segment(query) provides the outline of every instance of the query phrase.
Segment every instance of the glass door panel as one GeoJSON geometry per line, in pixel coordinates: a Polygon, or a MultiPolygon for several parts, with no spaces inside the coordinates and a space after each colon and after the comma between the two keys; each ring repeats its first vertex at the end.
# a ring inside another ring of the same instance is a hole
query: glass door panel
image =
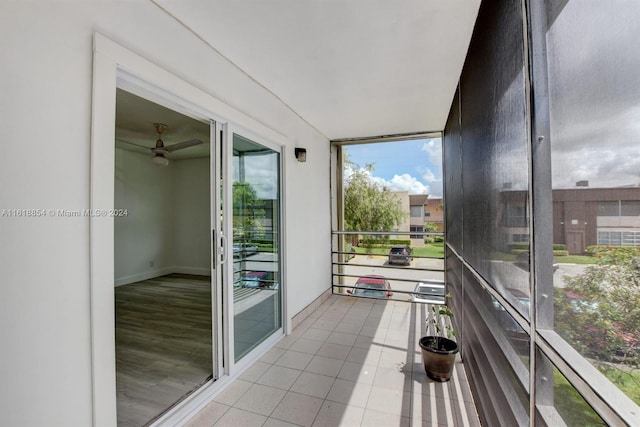
{"type": "Polygon", "coordinates": [[[234,360],[237,361],[283,326],[281,312],[280,230],[280,153],[234,133],[233,138],[232,177],[232,215],[233,225],[232,236],[233,276],[234,360]]]}

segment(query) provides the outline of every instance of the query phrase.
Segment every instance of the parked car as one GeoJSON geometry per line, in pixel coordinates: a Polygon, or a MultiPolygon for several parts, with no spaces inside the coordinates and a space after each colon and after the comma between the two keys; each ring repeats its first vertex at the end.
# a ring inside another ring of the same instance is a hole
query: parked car
{"type": "Polygon", "coordinates": [[[243,274],[240,280],[236,285],[241,287],[250,288],[278,289],[278,284],[274,280],[274,276],[273,272],[257,271],[251,271],[243,274]]]}
{"type": "Polygon", "coordinates": [[[428,281],[426,282],[418,282],[411,297],[413,302],[436,304],[445,304],[445,289],[443,281],[428,281]]]}
{"type": "Polygon", "coordinates": [[[389,298],[393,295],[389,281],[384,276],[374,275],[359,277],[355,284],[354,288],[345,290],[347,293],[353,296],[375,298],[389,298]]]}
{"type": "Polygon", "coordinates": [[[413,258],[412,255],[412,250],[410,246],[406,245],[394,245],[390,250],[388,256],[388,263],[391,264],[410,265],[413,258]]]}

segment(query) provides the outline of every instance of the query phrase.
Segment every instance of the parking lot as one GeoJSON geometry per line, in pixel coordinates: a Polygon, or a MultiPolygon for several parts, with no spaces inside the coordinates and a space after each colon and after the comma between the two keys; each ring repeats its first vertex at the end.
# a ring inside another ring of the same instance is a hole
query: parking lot
{"type": "MultiPolygon", "coordinates": [[[[342,279],[343,287],[335,288],[336,292],[343,293],[350,287],[354,285],[358,277],[369,275],[381,275],[388,279],[394,292],[393,300],[410,300],[412,296],[400,292],[412,292],[418,282],[431,281],[444,281],[444,260],[429,258],[414,258],[409,266],[392,265],[388,264],[388,257],[384,255],[370,255],[358,254],[348,261],[348,265],[343,265],[341,273],[345,275],[342,279]]],[[[513,282],[528,283],[527,272],[510,262],[498,261],[492,261],[490,270],[504,277],[511,277],[513,282]]],[[[565,287],[564,277],[577,275],[584,272],[586,265],[570,264],[561,264],[554,274],[554,287],[565,287]]]]}
{"type": "Polygon", "coordinates": [[[388,256],[382,255],[356,255],[350,260],[348,265],[343,266],[343,274],[349,276],[343,278],[344,287],[335,289],[342,289],[343,293],[350,285],[352,286],[360,276],[373,275],[381,275],[386,277],[389,281],[394,292],[393,300],[410,300],[410,295],[397,292],[400,291],[412,292],[418,282],[431,280],[440,281],[444,281],[444,260],[440,259],[426,258],[414,258],[409,266],[388,265],[388,256]],[[428,271],[430,270],[440,270],[438,271],[428,271]]]}

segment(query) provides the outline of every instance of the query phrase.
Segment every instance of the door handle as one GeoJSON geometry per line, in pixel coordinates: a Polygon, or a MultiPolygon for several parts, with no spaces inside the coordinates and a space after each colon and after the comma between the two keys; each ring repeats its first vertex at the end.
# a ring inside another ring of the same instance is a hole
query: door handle
{"type": "Polygon", "coordinates": [[[221,234],[220,238],[221,242],[221,249],[222,255],[221,253],[221,258],[220,262],[222,263],[226,262],[227,258],[227,240],[225,235],[221,234]]]}
{"type": "Polygon", "coordinates": [[[211,232],[211,267],[214,271],[216,268],[217,254],[216,233],[214,229],[212,229],[211,232]]]}

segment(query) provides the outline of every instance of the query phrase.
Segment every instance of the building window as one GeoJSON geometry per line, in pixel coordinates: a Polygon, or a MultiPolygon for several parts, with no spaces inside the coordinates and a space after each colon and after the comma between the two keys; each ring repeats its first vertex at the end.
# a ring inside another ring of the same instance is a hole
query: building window
{"type": "Polygon", "coordinates": [[[416,206],[410,206],[410,214],[412,218],[422,218],[423,216],[423,206],[418,205],[416,206]]]}
{"type": "MultiPolygon", "coordinates": [[[[416,232],[423,233],[424,231],[424,227],[422,226],[411,226],[410,228],[410,232],[416,232]]],[[[413,239],[420,239],[424,237],[422,234],[417,234],[415,235],[410,235],[410,238],[413,239]]]]}
{"type": "Polygon", "coordinates": [[[599,202],[597,206],[597,212],[598,216],[610,216],[614,217],[623,216],[640,216],[640,201],[606,201],[602,202],[599,202]]]}
{"type": "Polygon", "coordinates": [[[600,245],[623,246],[640,246],[640,231],[606,230],[598,230],[597,237],[597,244],[600,245]]]}
{"type": "Polygon", "coordinates": [[[640,216],[640,201],[622,201],[621,204],[621,216],[640,216]]]}
{"type": "Polygon", "coordinates": [[[430,217],[431,215],[430,211],[426,209],[425,208],[424,215],[426,217],[430,217]]]}
{"type": "Polygon", "coordinates": [[[528,243],[529,241],[529,234],[512,234],[512,243],[528,243]]]}
{"type": "Polygon", "coordinates": [[[605,202],[599,202],[597,206],[597,216],[620,216],[620,210],[619,201],[607,201],[605,202]]]}

